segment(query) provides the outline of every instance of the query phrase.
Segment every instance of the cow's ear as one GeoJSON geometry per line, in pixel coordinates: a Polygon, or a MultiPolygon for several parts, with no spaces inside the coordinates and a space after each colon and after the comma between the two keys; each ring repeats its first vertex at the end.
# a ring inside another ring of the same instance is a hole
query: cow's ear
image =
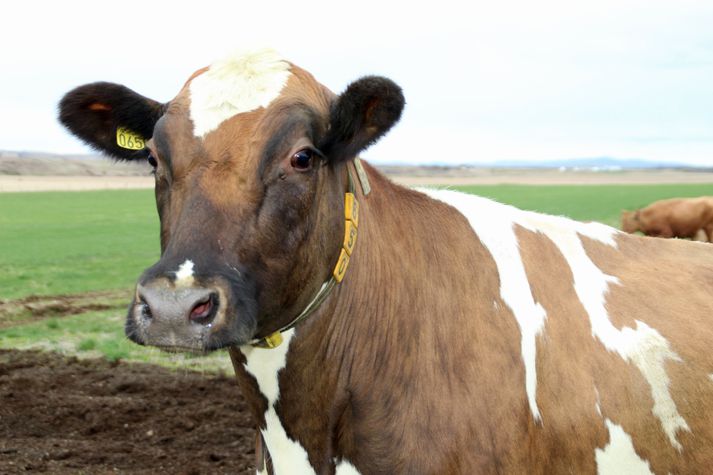
{"type": "Polygon", "coordinates": [[[368,76],[351,83],[346,89],[334,102],[331,110],[329,129],[324,139],[319,146],[322,152],[331,160],[339,160],[352,159],[386,133],[400,118],[405,102],[401,88],[391,80],[383,77],[373,76],[368,76]]]}
{"type": "Polygon", "coordinates": [[[163,113],[164,105],[140,95],[124,86],[105,82],[99,82],[81,86],[67,93],[59,103],[59,121],[75,135],[94,148],[116,158],[128,160],[146,158],[145,142],[152,137],[154,126],[163,113]]]}

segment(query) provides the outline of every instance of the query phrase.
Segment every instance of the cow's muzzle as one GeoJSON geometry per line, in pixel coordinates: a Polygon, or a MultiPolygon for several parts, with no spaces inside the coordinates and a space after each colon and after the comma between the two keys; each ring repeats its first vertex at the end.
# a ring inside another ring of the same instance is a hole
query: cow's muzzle
{"type": "Polygon", "coordinates": [[[203,353],[227,346],[244,343],[249,339],[254,331],[254,325],[245,311],[241,312],[233,291],[229,286],[218,283],[212,285],[176,287],[169,279],[159,278],[137,284],[135,296],[128,313],[126,325],[126,334],[129,339],[143,345],[154,346],[167,351],[185,351],[203,353]],[[243,318],[238,318],[239,314],[243,314],[243,318]]]}

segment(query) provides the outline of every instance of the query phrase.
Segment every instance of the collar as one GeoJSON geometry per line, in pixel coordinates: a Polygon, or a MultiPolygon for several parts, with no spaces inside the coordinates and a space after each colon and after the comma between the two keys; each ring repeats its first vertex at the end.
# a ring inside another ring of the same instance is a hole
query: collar
{"type": "MultiPolygon", "coordinates": [[[[356,196],[354,182],[351,171],[347,164],[348,190],[344,196],[345,229],[343,242],[339,257],[329,279],[324,282],[316,294],[299,315],[295,317],[292,321],[278,330],[263,338],[255,339],[249,343],[252,347],[266,348],[270,349],[278,347],[283,341],[282,333],[293,328],[308,317],[324,302],[331,292],[343,279],[356,243],[359,214],[359,206],[356,196]]],[[[354,165],[364,196],[368,195],[370,188],[367,176],[358,157],[354,159],[354,165]]]]}

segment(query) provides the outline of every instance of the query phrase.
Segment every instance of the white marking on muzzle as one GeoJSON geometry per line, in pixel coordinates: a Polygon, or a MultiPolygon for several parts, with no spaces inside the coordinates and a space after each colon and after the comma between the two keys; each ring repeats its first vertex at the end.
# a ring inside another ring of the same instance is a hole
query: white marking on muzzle
{"type": "Polygon", "coordinates": [[[595,453],[598,474],[603,475],[618,475],[622,474],[631,475],[647,475],[652,473],[649,463],[638,456],[635,450],[631,436],[625,432],[621,426],[613,423],[610,419],[604,419],[608,428],[610,437],[609,444],[602,449],[596,448],[595,453]]]}
{"type": "Polygon", "coordinates": [[[216,129],[225,121],[238,114],[268,106],[273,100],[279,96],[291,73],[289,64],[281,58],[274,50],[265,49],[252,52],[239,52],[212,64],[207,71],[193,79],[189,87],[190,93],[190,116],[194,126],[194,136],[201,137],[216,129]]]}
{"type": "Polygon", "coordinates": [[[174,283],[178,287],[187,287],[191,286],[194,282],[194,263],[190,260],[187,259],[185,262],[180,265],[178,269],[175,273],[176,278],[174,283]]]}

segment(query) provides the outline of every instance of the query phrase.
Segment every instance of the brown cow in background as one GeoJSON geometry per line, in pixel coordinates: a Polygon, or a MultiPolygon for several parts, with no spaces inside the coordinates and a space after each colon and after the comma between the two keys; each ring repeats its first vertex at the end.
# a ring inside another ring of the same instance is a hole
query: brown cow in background
{"type": "Polygon", "coordinates": [[[713,242],[713,197],[705,196],[696,198],[674,198],[657,201],[645,207],[635,211],[622,211],[621,218],[621,229],[629,234],[638,231],[650,236],[670,238],[675,237],[713,242]]]}

